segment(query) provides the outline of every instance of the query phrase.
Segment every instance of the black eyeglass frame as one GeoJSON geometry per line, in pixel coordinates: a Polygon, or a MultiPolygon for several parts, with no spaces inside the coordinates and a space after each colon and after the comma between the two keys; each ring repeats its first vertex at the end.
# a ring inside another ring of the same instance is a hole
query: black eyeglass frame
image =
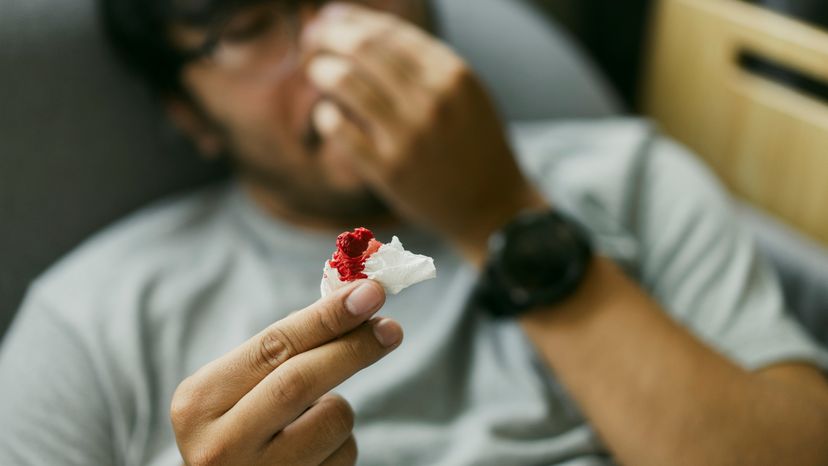
{"type": "MultiPolygon", "coordinates": [[[[252,1],[237,1],[220,10],[215,14],[214,19],[207,22],[207,35],[203,44],[196,48],[188,50],[178,50],[176,53],[179,67],[183,67],[194,62],[208,58],[213,55],[220,41],[221,31],[230,23],[234,16],[243,8],[269,3],[283,3],[276,0],[254,0],[252,1]]],[[[288,11],[293,13],[304,5],[309,5],[317,8],[331,0],[288,0],[283,2],[288,11]]]]}

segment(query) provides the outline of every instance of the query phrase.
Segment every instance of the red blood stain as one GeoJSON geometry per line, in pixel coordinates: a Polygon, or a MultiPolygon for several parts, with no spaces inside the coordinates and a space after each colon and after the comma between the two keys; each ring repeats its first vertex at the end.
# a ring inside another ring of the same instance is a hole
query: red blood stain
{"type": "Polygon", "coordinates": [[[337,268],[342,282],[350,282],[367,278],[363,272],[365,268],[365,262],[372,254],[378,250],[382,243],[376,241],[372,232],[365,228],[358,228],[352,232],[345,232],[338,236],[336,244],[338,249],[333,255],[332,259],[329,263],[332,268],[337,268]]]}

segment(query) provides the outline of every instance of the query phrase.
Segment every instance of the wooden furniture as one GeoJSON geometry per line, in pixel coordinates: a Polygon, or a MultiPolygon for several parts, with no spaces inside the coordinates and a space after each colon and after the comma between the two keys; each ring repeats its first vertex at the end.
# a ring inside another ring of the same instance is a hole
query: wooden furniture
{"type": "Polygon", "coordinates": [[[740,58],[747,54],[774,62],[819,83],[828,83],[828,33],[739,0],[661,0],[655,12],[646,82],[643,90],[645,111],[662,125],[665,131],[700,154],[736,194],[775,214],[805,233],[828,245],[828,102],[747,69],[740,64],[740,58]]]}

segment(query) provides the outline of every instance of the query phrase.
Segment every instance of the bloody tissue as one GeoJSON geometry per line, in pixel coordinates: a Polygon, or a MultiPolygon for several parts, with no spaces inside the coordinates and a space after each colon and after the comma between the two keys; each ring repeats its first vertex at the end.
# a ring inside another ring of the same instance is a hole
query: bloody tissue
{"type": "Polygon", "coordinates": [[[337,249],[329,263],[331,267],[337,269],[341,282],[350,282],[368,278],[364,272],[366,260],[383,245],[376,240],[373,233],[369,230],[365,228],[358,228],[351,232],[345,232],[338,236],[336,243],[337,249]]]}

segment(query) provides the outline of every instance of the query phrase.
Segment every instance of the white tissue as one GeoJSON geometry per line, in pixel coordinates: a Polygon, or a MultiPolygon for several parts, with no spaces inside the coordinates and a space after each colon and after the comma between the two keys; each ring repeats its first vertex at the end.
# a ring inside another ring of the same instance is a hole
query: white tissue
{"type": "MultiPolygon", "coordinates": [[[[395,235],[390,243],[382,245],[377,252],[371,255],[365,263],[365,268],[363,272],[367,277],[380,283],[388,294],[396,295],[405,289],[413,285],[436,277],[436,270],[432,258],[406,251],[398,238],[395,235]]],[[[330,266],[329,261],[325,261],[323,276],[320,287],[323,297],[349,284],[341,281],[338,271],[330,266]]]]}

